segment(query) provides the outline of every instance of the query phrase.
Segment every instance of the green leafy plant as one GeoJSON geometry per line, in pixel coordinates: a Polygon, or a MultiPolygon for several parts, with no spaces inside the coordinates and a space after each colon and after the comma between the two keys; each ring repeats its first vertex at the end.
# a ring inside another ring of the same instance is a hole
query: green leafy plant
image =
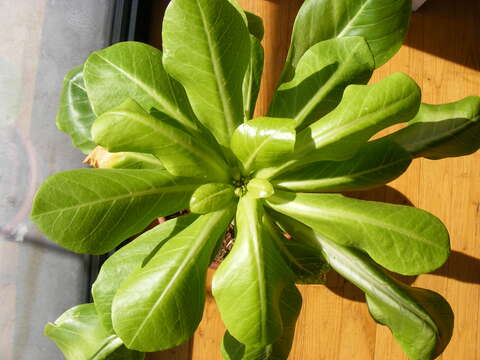
{"type": "Polygon", "coordinates": [[[480,97],[471,97],[446,105],[422,105],[420,89],[410,77],[399,72],[367,86],[373,71],[397,52],[406,34],[411,6],[410,0],[306,0],[297,16],[285,69],[266,117],[252,118],[263,68],[262,19],[243,11],[234,0],[172,0],[165,14],[163,30],[164,52],[142,43],[124,42],[96,52],[66,76],[57,123],[89,157],[89,162],[101,168],[65,171],[48,178],[36,195],[31,219],[55,242],[76,253],[102,254],[113,250],[137,233],[144,233],[119,249],[104,264],[92,290],[94,303],[74,307],[44,331],[61,348],[67,359],[139,359],[146,352],[168,349],[189,340],[203,316],[206,272],[221,245],[228,226],[235,224],[235,244],[213,276],[213,294],[227,329],[221,349],[225,359],[287,359],[302,301],[296,283],[321,283],[331,267],[364,291],[372,318],[390,329],[410,359],[433,359],[443,351],[453,332],[453,315],[450,306],[438,293],[405,285],[389,274],[418,275],[441,267],[450,253],[448,232],[438,218],[417,208],[354,199],[337,193],[378,187],[400,176],[416,156],[434,159],[470,154],[479,148],[480,97]],[[190,213],[167,221],[144,232],[153,219],[186,210],[190,213]],[[370,140],[377,132],[399,122],[407,126],[390,135],[370,140]]]}

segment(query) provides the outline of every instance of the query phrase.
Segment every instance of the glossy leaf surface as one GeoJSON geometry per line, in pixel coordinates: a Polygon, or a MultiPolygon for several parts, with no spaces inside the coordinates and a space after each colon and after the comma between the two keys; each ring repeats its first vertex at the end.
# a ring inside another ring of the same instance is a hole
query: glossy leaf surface
{"type": "Polygon", "coordinates": [[[355,190],[362,190],[384,185],[398,177],[407,169],[411,162],[412,156],[396,143],[382,140],[370,142],[364,146],[350,159],[343,161],[322,161],[310,164],[302,168],[281,175],[272,181],[277,187],[292,191],[309,192],[337,192],[355,190]]]}
{"type": "Polygon", "coordinates": [[[259,172],[258,176],[264,178],[272,178],[288,170],[296,169],[306,164],[322,160],[332,160],[337,161],[350,159],[367,142],[369,138],[382,129],[394,124],[408,121],[414,117],[418,110],[420,103],[420,90],[413,79],[402,73],[396,73],[372,85],[351,85],[346,88],[340,104],[330,113],[298,133],[295,145],[295,150],[291,160],[285,161],[275,169],[269,169],[259,172]]]}
{"type": "Polygon", "coordinates": [[[72,144],[81,150],[82,152],[87,153],[93,149],[96,145],[93,141],[90,133],[90,129],[95,117],[85,87],[83,76],[83,64],[68,72],[64,78],[63,85],[59,107],[56,118],[56,124],[58,128],[69,135],[72,139],[72,144]]]}
{"type": "Polygon", "coordinates": [[[170,4],[166,11],[163,24],[164,65],[167,71],[184,86],[196,115],[200,121],[210,130],[221,145],[228,147],[230,137],[234,130],[243,120],[242,86],[250,57],[250,38],[246,22],[237,8],[227,0],[176,0],[170,4]]]}
{"type": "Polygon", "coordinates": [[[295,131],[294,122],[289,119],[283,119],[260,117],[251,120],[239,126],[235,131],[232,137],[231,144],[232,151],[242,163],[245,174],[249,174],[256,169],[272,166],[281,162],[293,152],[295,144],[295,131]]]}
{"type": "Polygon", "coordinates": [[[249,196],[255,198],[267,198],[273,195],[275,191],[272,185],[269,181],[262,179],[255,178],[251,180],[250,180],[247,185],[247,191],[249,196]]]}
{"type": "Polygon", "coordinates": [[[94,304],[82,304],[70,309],[60,316],[54,323],[50,323],[45,326],[45,335],[55,342],[62,352],[66,360],[143,360],[145,354],[127,349],[123,344],[120,338],[111,332],[104,329],[96,313],[94,304]]]}
{"type": "Polygon", "coordinates": [[[412,359],[434,359],[441,353],[451,338],[453,327],[453,313],[445,299],[432,291],[408,286],[394,279],[378,266],[365,254],[360,251],[339,244],[315,232],[294,220],[282,217],[280,222],[297,240],[310,246],[316,244],[332,267],[340,274],[365,292],[370,312],[376,321],[389,327],[407,355],[412,359]]]}
{"type": "Polygon", "coordinates": [[[280,307],[280,298],[283,290],[293,282],[293,276],[262,225],[263,208],[261,200],[254,199],[247,195],[240,199],[236,217],[236,238],[233,248],[227,257],[218,268],[214,276],[212,284],[212,291],[223,321],[230,334],[243,344],[263,347],[273,343],[282,335],[283,323],[280,307]]]}
{"type": "Polygon", "coordinates": [[[230,333],[226,332],[223,339],[222,346],[222,355],[225,360],[259,360],[263,359],[276,360],[286,360],[290,352],[293,341],[296,321],[300,312],[302,301],[301,294],[295,286],[291,285],[284,290],[281,297],[280,309],[283,323],[283,333],[279,340],[272,344],[264,347],[250,346],[246,346],[235,339],[230,333]]]}
{"type": "Polygon", "coordinates": [[[403,41],[407,31],[411,9],[411,0],[306,0],[299,11],[294,25],[291,44],[285,66],[283,77],[283,81],[289,81],[293,76],[295,67],[304,53],[311,47],[320,41],[349,36],[360,36],[365,38],[374,56],[376,68],[387,62],[399,49],[403,41]]]}
{"type": "Polygon", "coordinates": [[[196,189],[190,200],[190,209],[193,213],[204,214],[218,210],[230,205],[233,205],[235,200],[234,187],[228,184],[220,183],[208,183],[210,184],[205,184],[196,189]]]}
{"type": "Polygon", "coordinates": [[[432,271],[438,268],[446,261],[450,252],[448,232],[440,220],[432,215],[422,210],[410,207],[376,202],[359,200],[335,194],[314,194],[290,193],[277,191],[267,202],[270,207],[279,212],[289,216],[311,227],[320,234],[331,239],[341,245],[358,248],[366,252],[379,264],[392,271],[406,275],[413,275],[432,271]]]}
{"type": "Polygon", "coordinates": [[[114,298],[112,310],[112,318],[115,331],[129,348],[145,351],[156,351],[170,348],[183,343],[190,338],[197,327],[202,317],[205,297],[205,283],[206,273],[213,252],[218,242],[224,233],[233,216],[234,207],[230,207],[216,212],[201,216],[185,229],[169,240],[150,260],[144,267],[132,273],[124,283],[119,288],[114,298]]]}
{"type": "Polygon", "coordinates": [[[111,310],[113,298],[121,284],[126,280],[131,273],[146,265],[148,262],[169,239],[177,234],[193,222],[198,217],[195,215],[185,215],[167,221],[158,225],[140,236],[111,255],[103,264],[97,278],[92,287],[92,294],[97,312],[105,328],[113,333],[113,327],[111,317],[111,310]]]}
{"type": "Polygon", "coordinates": [[[475,96],[471,96],[456,102],[439,105],[422,104],[416,117],[409,122],[408,126],[389,136],[388,139],[395,141],[416,157],[425,157],[431,159],[439,159],[450,157],[467,155],[477,151],[480,147],[480,97],[475,96]]]}
{"type": "Polygon", "coordinates": [[[396,73],[372,85],[352,85],[346,88],[341,102],[336,109],[298,134],[296,152],[299,156],[314,152],[311,157],[317,159],[345,160],[349,158],[373,135],[382,129],[394,124],[410,120],[416,113],[420,104],[420,90],[413,79],[402,73],[396,73]]]}
{"type": "Polygon", "coordinates": [[[175,177],[164,170],[79,169],[57,173],[46,180],[38,191],[33,203],[32,219],[45,234],[62,246],[77,253],[100,254],[107,252],[129,237],[142,231],[154,218],[171,214],[188,207],[188,202],[192,193],[199,184],[192,179],[175,177]]]}
{"type": "Polygon", "coordinates": [[[132,98],[139,103],[147,110],[153,107],[157,108],[186,126],[194,130],[196,127],[193,114],[184,90],[181,85],[169,76],[165,71],[162,64],[162,55],[161,51],[149,45],[138,42],[122,42],[91,54],[85,65],[84,73],[87,91],[93,108],[97,116],[119,105],[129,98],[132,98]]]}
{"type": "Polygon", "coordinates": [[[226,165],[223,159],[214,151],[202,139],[190,134],[175,121],[164,114],[157,112],[152,116],[133,100],[127,100],[119,106],[105,113],[96,120],[92,128],[92,134],[96,142],[111,152],[139,152],[152,154],[159,158],[167,170],[175,176],[191,176],[205,179],[222,180],[228,179],[229,176],[226,171],[226,165]]]}
{"type": "Polygon", "coordinates": [[[366,84],[369,80],[374,68],[374,59],[367,43],[362,37],[346,37],[323,41],[311,47],[301,58],[295,70],[295,74],[292,80],[280,85],[272,101],[269,111],[269,115],[275,117],[291,118],[295,120],[296,127],[302,126],[304,127],[319,119],[334,109],[340,102],[345,88],[352,84],[366,84]]]}

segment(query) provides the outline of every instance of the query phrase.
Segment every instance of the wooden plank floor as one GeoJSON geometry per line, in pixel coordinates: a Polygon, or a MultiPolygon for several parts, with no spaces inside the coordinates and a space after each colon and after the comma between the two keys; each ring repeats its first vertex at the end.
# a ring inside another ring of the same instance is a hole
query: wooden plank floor
{"type": "MultiPolygon", "coordinates": [[[[452,341],[440,359],[447,360],[480,360],[480,152],[466,157],[439,161],[415,160],[408,172],[388,186],[360,195],[365,198],[396,203],[411,203],[434,214],[444,221],[450,231],[453,253],[444,267],[432,274],[406,279],[414,285],[434,290],[445,296],[455,311],[455,328],[452,341]]],[[[471,94],[480,95],[480,34],[479,30],[480,0],[429,0],[421,10],[414,14],[406,44],[391,62],[376,71],[372,81],[377,81],[394,72],[401,71],[413,77],[423,89],[423,102],[440,103],[454,101],[471,94]]],[[[388,329],[373,322],[368,313],[362,293],[332,272],[326,286],[301,286],[304,304],[297,327],[291,360],[396,360],[407,359],[394,341],[388,329]]],[[[239,0],[243,7],[263,17],[266,28],[264,43],[266,50],[266,66],[257,114],[264,114],[279,75],[288,47],[291,25],[302,0],[239,0]]],[[[151,359],[186,360],[220,360],[219,346],[224,330],[213,300],[209,294],[203,320],[191,343],[167,353],[152,355],[151,359]]]]}

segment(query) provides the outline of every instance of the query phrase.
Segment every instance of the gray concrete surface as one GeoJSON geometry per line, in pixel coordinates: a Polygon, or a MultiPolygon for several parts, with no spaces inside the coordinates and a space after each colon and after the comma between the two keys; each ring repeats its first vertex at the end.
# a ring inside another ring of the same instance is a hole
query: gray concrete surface
{"type": "Polygon", "coordinates": [[[88,258],[64,251],[42,236],[28,219],[33,194],[40,183],[48,176],[61,170],[81,167],[82,154],[70,145],[70,138],[56,129],[54,121],[64,74],[70,69],[82,63],[90,52],[105,47],[109,40],[113,0],[0,0],[0,83],[0,360],[47,360],[64,359],[56,346],[43,336],[43,328],[46,322],[55,320],[62,312],[86,299],[87,270],[88,258]]]}

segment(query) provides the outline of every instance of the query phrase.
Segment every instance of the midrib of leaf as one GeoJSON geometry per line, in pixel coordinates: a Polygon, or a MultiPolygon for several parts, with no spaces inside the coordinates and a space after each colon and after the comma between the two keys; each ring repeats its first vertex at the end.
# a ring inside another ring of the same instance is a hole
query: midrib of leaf
{"type": "MultiPolygon", "coordinates": [[[[328,92],[331,88],[330,85],[335,77],[333,75],[323,86],[318,89],[320,90],[316,92],[307,103],[299,112],[294,119],[297,127],[301,125],[305,120],[308,115],[313,111],[315,107],[319,102],[328,92]]],[[[318,73],[326,67],[324,67],[317,72],[318,73]]]]}
{"type": "Polygon", "coordinates": [[[136,78],[126,71],[98,53],[93,53],[98,57],[112,67],[118,71],[132,82],[143,90],[163,107],[163,109],[167,111],[176,119],[180,121],[185,124],[189,124],[191,121],[184,115],[179,111],[171,107],[171,104],[167,101],[157,92],[136,78]]]}
{"type": "Polygon", "coordinates": [[[132,345],[143,330],[152,315],[162,303],[166,296],[168,295],[169,291],[183,271],[188,265],[195,265],[198,263],[190,261],[192,258],[196,258],[199,253],[205,244],[209,239],[208,235],[209,235],[211,229],[213,228],[224,213],[222,212],[216,215],[211,217],[205,225],[185,256],[184,256],[182,261],[168,282],[161,294],[136,330],[131,340],[128,345],[132,345]]]}
{"type": "MultiPolygon", "coordinates": [[[[302,160],[309,152],[319,150],[323,147],[329,145],[328,141],[324,144],[318,144],[317,141],[321,141],[322,138],[333,139],[334,142],[343,140],[335,137],[346,128],[354,127],[366,117],[374,116],[379,113],[388,108],[383,106],[378,109],[353,120],[339,127],[331,128],[329,128],[327,132],[323,131],[320,132],[321,136],[317,137],[313,135],[314,145],[315,146],[312,150],[310,142],[305,142],[295,150],[293,159],[285,161],[282,166],[271,168],[261,169],[256,175],[262,178],[270,179],[282,173],[293,165],[301,163],[302,160]]],[[[408,100],[409,97],[415,94],[411,94],[398,101],[395,101],[387,106],[396,106],[408,100]]],[[[301,134],[307,131],[311,128],[312,124],[300,133],[301,134]]],[[[377,122],[375,123],[371,123],[368,125],[377,125],[382,122],[377,122]]],[[[366,130],[363,129],[359,131],[366,130]]],[[[352,135],[349,134],[345,136],[352,135]]]]}
{"type": "Polygon", "coordinates": [[[194,0],[199,12],[201,19],[203,29],[207,40],[208,50],[209,50],[208,54],[211,61],[212,67],[213,72],[217,87],[218,92],[221,100],[223,111],[225,115],[225,122],[227,127],[228,135],[232,134],[235,127],[235,123],[234,116],[230,107],[228,103],[228,99],[226,97],[226,90],[224,84],[226,84],[228,80],[224,76],[221,66],[218,61],[219,55],[216,48],[213,43],[209,29],[210,26],[207,23],[204,12],[198,0],[194,0]]]}
{"type": "MultiPolygon", "coordinates": [[[[334,83],[335,79],[336,79],[344,73],[345,65],[349,61],[350,57],[348,59],[344,59],[342,63],[338,64],[340,65],[337,71],[335,71],[334,75],[330,77],[326,83],[322,86],[319,89],[311,99],[307,103],[301,110],[294,119],[295,123],[299,126],[304,122],[306,117],[314,110],[316,104],[318,104],[321,99],[326,97],[325,96],[331,88],[331,83],[334,83]]],[[[355,52],[360,45],[358,45],[353,48],[349,50],[351,55],[355,52]]],[[[335,62],[326,65],[321,69],[317,73],[325,69],[328,65],[332,65],[339,62],[335,62]]]]}
{"type": "Polygon", "coordinates": [[[282,186],[292,186],[304,184],[306,183],[320,185],[324,184],[327,185],[331,185],[341,183],[344,181],[364,175],[372,172],[379,171],[397,164],[398,163],[405,161],[406,158],[402,158],[396,161],[387,163],[367,170],[349,174],[344,176],[330,177],[326,178],[322,178],[314,180],[284,181],[277,183],[282,186]]]}
{"type": "MultiPolygon", "coordinates": [[[[182,146],[186,149],[193,155],[204,160],[211,168],[216,169],[218,174],[225,174],[225,169],[223,168],[214,160],[215,156],[210,150],[209,148],[197,142],[198,148],[193,147],[190,143],[183,141],[177,137],[175,140],[175,143],[182,146]],[[201,156],[205,153],[209,154],[213,156],[201,156]]],[[[162,137],[166,137],[166,129],[160,127],[155,123],[151,123],[143,120],[142,116],[132,112],[126,111],[113,111],[109,114],[115,114],[121,117],[125,115],[130,117],[134,120],[147,127],[151,129],[162,137]]],[[[186,135],[192,138],[190,134],[186,133],[186,135]]]]}
{"type": "MultiPolygon", "coordinates": [[[[470,121],[469,119],[465,119],[465,122],[458,126],[452,128],[446,132],[445,132],[443,136],[439,138],[436,136],[437,132],[429,132],[426,134],[431,136],[424,136],[424,131],[421,137],[415,137],[420,140],[417,141],[409,141],[406,145],[410,151],[415,152],[420,150],[415,146],[427,144],[433,140],[437,140],[431,145],[434,146],[439,143],[455,134],[460,131],[476,124],[475,121],[470,121]]],[[[413,126],[416,124],[425,124],[429,122],[416,122],[409,126],[413,126]]],[[[403,128],[406,129],[408,128],[403,128]]]]}
{"type": "Polygon", "coordinates": [[[261,150],[271,139],[274,135],[273,134],[268,136],[260,143],[246,160],[245,163],[245,169],[247,172],[250,168],[253,162],[255,161],[256,157],[261,150]]]}
{"type": "Polygon", "coordinates": [[[345,36],[346,32],[351,28],[353,24],[357,19],[363,12],[368,5],[369,4],[369,0],[367,0],[358,10],[356,14],[351,18],[343,28],[341,31],[341,32],[336,35],[337,38],[345,36]]]}
{"type": "Polygon", "coordinates": [[[78,85],[77,79],[72,78],[70,81],[70,84],[76,87],[84,92],[86,92],[86,88],[82,87],[79,83],[78,85]]]}
{"type": "Polygon", "coordinates": [[[408,237],[413,240],[439,248],[443,251],[443,247],[422,237],[420,237],[415,234],[398,227],[370,218],[338,210],[334,210],[330,208],[326,211],[318,208],[305,205],[298,203],[290,203],[289,207],[293,210],[297,210],[297,213],[302,214],[310,214],[314,213],[319,215],[321,218],[326,219],[338,217],[349,220],[361,222],[403,235],[408,237]]]}
{"type": "Polygon", "coordinates": [[[156,188],[150,190],[139,192],[130,192],[127,194],[104,198],[77,205],[62,208],[53,210],[36,215],[31,218],[35,219],[54,213],[77,209],[102,203],[112,202],[114,201],[132,198],[139,198],[145,196],[164,193],[171,192],[179,192],[188,191],[193,189],[199,185],[197,184],[193,184],[189,185],[178,185],[156,188]]]}
{"type": "MultiPolygon", "coordinates": [[[[345,129],[355,128],[358,124],[364,122],[366,118],[374,117],[392,107],[396,107],[409,100],[409,98],[416,95],[412,93],[404,97],[400,100],[395,101],[385,106],[380,107],[373,111],[356,118],[351,121],[349,121],[342,125],[328,128],[327,130],[317,131],[319,133],[318,136],[313,135],[313,140],[315,144],[315,149],[321,149],[321,147],[327,145],[329,142],[322,144],[318,147],[318,142],[320,142],[324,139],[333,139],[333,141],[342,140],[338,139],[338,135],[345,131],[345,129]]],[[[304,155],[303,152],[310,151],[310,145],[307,141],[303,146],[299,147],[296,152],[300,155],[304,155]]],[[[383,120],[381,121],[375,122],[368,121],[367,127],[369,126],[381,124],[383,120]]],[[[304,131],[308,130],[311,127],[307,127],[304,131]]],[[[359,131],[365,130],[364,128],[359,131]]]]}
{"type": "Polygon", "coordinates": [[[121,339],[117,336],[116,335],[112,335],[107,338],[102,346],[91,356],[89,360],[97,360],[104,359],[107,355],[111,354],[114,350],[118,349],[123,343],[121,339]]]}
{"type": "MultiPolygon", "coordinates": [[[[321,141],[323,138],[330,137],[336,138],[337,135],[343,133],[344,129],[348,129],[354,127],[360,123],[364,122],[365,118],[378,116],[376,115],[387,110],[392,107],[396,107],[409,100],[410,97],[414,96],[414,94],[410,94],[405,97],[386,106],[383,106],[375,110],[357,118],[354,120],[346,123],[346,124],[334,127],[334,130],[329,132],[327,137],[326,133],[322,136],[317,137],[314,136],[314,140],[321,141]]],[[[367,125],[376,125],[382,122],[371,122],[367,125]]],[[[381,119],[384,120],[386,119],[381,119]]]]}
{"type": "Polygon", "coordinates": [[[395,307],[396,304],[401,304],[403,309],[405,309],[428,324],[433,329],[435,333],[438,333],[438,329],[429,316],[427,316],[415,306],[414,306],[396,293],[391,291],[389,286],[385,286],[385,284],[370,275],[368,271],[364,269],[364,263],[353,260],[340,249],[341,246],[330,240],[316,234],[316,237],[320,243],[322,251],[324,254],[325,258],[329,260],[330,265],[342,275],[348,278],[335,264],[335,259],[338,263],[342,259],[344,263],[350,264],[350,269],[355,269],[355,272],[349,272],[357,278],[357,281],[350,280],[361,289],[370,296],[375,297],[374,295],[370,295],[372,286],[370,284],[373,284],[376,291],[375,296],[378,292],[383,295],[385,302],[389,303],[395,307]],[[365,284],[362,278],[368,279],[369,284],[365,284]],[[331,252],[335,255],[332,257],[331,252]],[[389,299],[393,299],[393,302],[389,299]]]}
{"type": "Polygon", "coordinates": [[[265,325],[267,321],[267,311],[266,307],[267,299],[265,289],[265,267],[261,265],[264,261],[263,256],[263,250],[260,245],[261,243],[258,238],[258,233],[256,225],[259,220],[255,215],[259,214],[257,209],[255,212],[249,211],[246,212],[246,216],[249,227],[249,233],[253,235],[252,237],[248,236],[246,240],[252,242],[254,260],[257,273],[257,285],[258,295],[260,300],[259,303],[261,320],[260,323],[261,330],[262,340],[265,340],[266,335],[265,334],[266,330],[265,325]]]}

